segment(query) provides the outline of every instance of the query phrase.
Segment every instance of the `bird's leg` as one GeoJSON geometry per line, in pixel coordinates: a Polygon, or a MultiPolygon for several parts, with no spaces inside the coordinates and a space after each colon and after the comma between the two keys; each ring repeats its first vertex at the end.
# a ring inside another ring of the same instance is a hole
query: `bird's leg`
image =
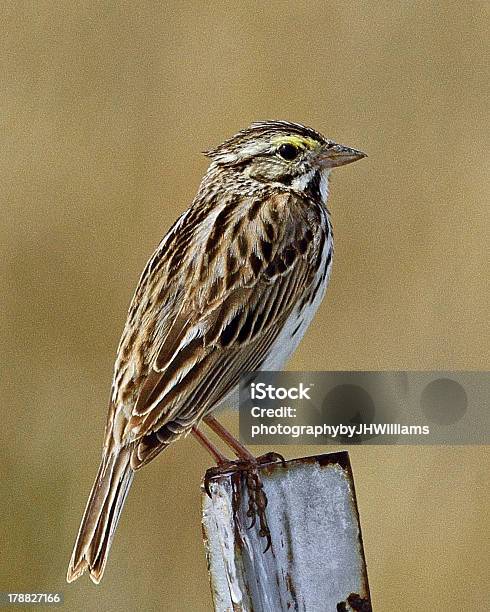
{"type": "Polygon", "coordinates": [[[263,489],[263,484],[258,471],[259,465],[276,461],[284,462],[284,458],[276,453],[270,453],[257,458],[229,432],[212,416],[207,416],[203,420],[234,452],[238,458],[234,465],[218,464],[218,469],[208,470],[205,479],[205,488],[209,495],[209,479],[222,471],[221,467],[228,471],[231,467],[235,470],[244,472],[249,498],[249,506],[246,514],[252,521],[250,527],[254,527],[257,517],[260,523],[259,536],[267,538],[267,543],[264,553],[271,545],[271,537],[267,522],[265,510],[267,506],[267,497],[263,489]]]}
{"type": "Polygon", "coordinates": [[[212,416],[206,416],[203,420],[209,428],[217,434],[234,452],[239,459],[249,462],[256,462],[255,456],[244,446],[224,427],[212,416]]]}
{"type": "Polygon", "coordinates": [[[198,426],[194,426],[191,431],[191,432],[204,449],[212,455],[217,465],[207,470],[204,479],[204,487],[208,496],[211,497],[210,484],[210,480],[215,476],[223,473],[223,472],[235,469],[235,462],[223,455],[215,445],[198,428],[198,426]]]}
{"type": "Polygon", "coordinates": [[[194,436],[204,449],[212,455],[218,466],[230,463],[227,457],[221,453],[217,447],[199,430],[197,426],[194,426],[191,431],[194,436]]]}
{"type": "Polygon", "coordinates": [[[203,420],[235,453],[239,459],[260,465],[267,463],[278,462],[285,463],[284,457],[278,453],[272,452],[256,457],[243,445],[222,425],[213,416],[206,416],[203,420]]]}

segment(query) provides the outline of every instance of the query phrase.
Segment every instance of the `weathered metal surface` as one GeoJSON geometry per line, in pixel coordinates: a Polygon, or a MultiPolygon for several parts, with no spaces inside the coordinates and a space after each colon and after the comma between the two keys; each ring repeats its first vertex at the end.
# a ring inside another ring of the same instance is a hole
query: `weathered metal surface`
{"type": "Polygon", "coordinates": [[[211,500],[203,491],[203,531],[214,603],[216,612],[278,612],[282,611],[331,612],[354,610],[370,611],[370,596],[352,473],[347,451],[292,460],[283,465],[279,463],[267,464],[259,469],[268,502],[266,513],[272,541],[272,547],[264,554],[265,539],[259,536],[257,524],[250,528],[251,519],[247,517],[248,494],[243,476],[236,473],[217,476],[210,481],[211,500]]]}

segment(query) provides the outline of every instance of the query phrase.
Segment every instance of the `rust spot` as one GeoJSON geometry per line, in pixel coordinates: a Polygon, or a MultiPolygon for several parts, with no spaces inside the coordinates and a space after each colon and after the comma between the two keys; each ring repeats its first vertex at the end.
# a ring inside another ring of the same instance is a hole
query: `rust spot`
{"type": "Polygon", "coordinates": [[[337,612],[372,612],[372,608],[370,600],[367,598],[362,598],[359,594],[355,593],[351,593],[346,600],[338,603],[336,607],[337,612]]]}
{"type": "Polygon", "coordinates": [[[292,602],[288,602],[288,608],[290,608],[293,604],[294,606],[294,610],[298,610],[297,596],[293,582],[291,578],[291,576],[288,571],[286,575],[286,585],[287,589],[290,593],[292,598],[292,602]]]}
{"type": "Polygon", "coordinates": [[[350,473],[351,469],[348,452],[346,451],[341,451],[336,453],[330,453],[308,458],[312,460],[312,462],[318,462],[321,467],[324,467],[328,465],[337,464],[343,469],[350,473]]]}

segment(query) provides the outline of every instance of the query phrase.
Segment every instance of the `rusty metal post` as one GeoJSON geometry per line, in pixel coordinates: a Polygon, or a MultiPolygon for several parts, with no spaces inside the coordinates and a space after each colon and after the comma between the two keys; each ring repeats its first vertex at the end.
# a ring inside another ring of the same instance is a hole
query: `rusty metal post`
{"type": "Polygon", "coordinates": [[[247,515],[248,493],[243,476],[237,473],[217,476],[210,481],[211,500],[203,491],[203,532],[215,612],[270,612],[291,611],[322,612],[371,611],[370,596],[352,473],[347,451],[304,458],[261,466],[260,473],[268,501],[267,518],[272,540],[272,547],[264,554],[265,540],[259,536],[257,525],[249,529],[250,519],[247,515]]]}

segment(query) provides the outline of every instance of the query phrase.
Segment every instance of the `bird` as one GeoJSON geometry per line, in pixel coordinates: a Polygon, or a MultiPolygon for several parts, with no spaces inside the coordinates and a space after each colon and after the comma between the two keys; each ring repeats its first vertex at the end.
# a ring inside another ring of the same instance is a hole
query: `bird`
{"type": "Polygon", "coordinates": [[[308,126],[283,120],[257,121],[206,153],[211,162],[190,207],[180,216],[161,241],[143,271],[132,300],[116,356],[100,466],[85,509],[66,576],[70,583],[87,571],[96,585],[102,578],[120,514],[135,473],[175,441],[191,433],[210,451],[219,466],[227,460],[202,431],[203,422],[211,427],[243,461],[254,457],[222,427],[212,414],[229,401],[243,373],[258,370],[280,370],[297,347],[324,297],[331,273],[334,248],[331,216],[327,205],[330,171],[365,157],[364,152],[334,142],[308,126]]]}

